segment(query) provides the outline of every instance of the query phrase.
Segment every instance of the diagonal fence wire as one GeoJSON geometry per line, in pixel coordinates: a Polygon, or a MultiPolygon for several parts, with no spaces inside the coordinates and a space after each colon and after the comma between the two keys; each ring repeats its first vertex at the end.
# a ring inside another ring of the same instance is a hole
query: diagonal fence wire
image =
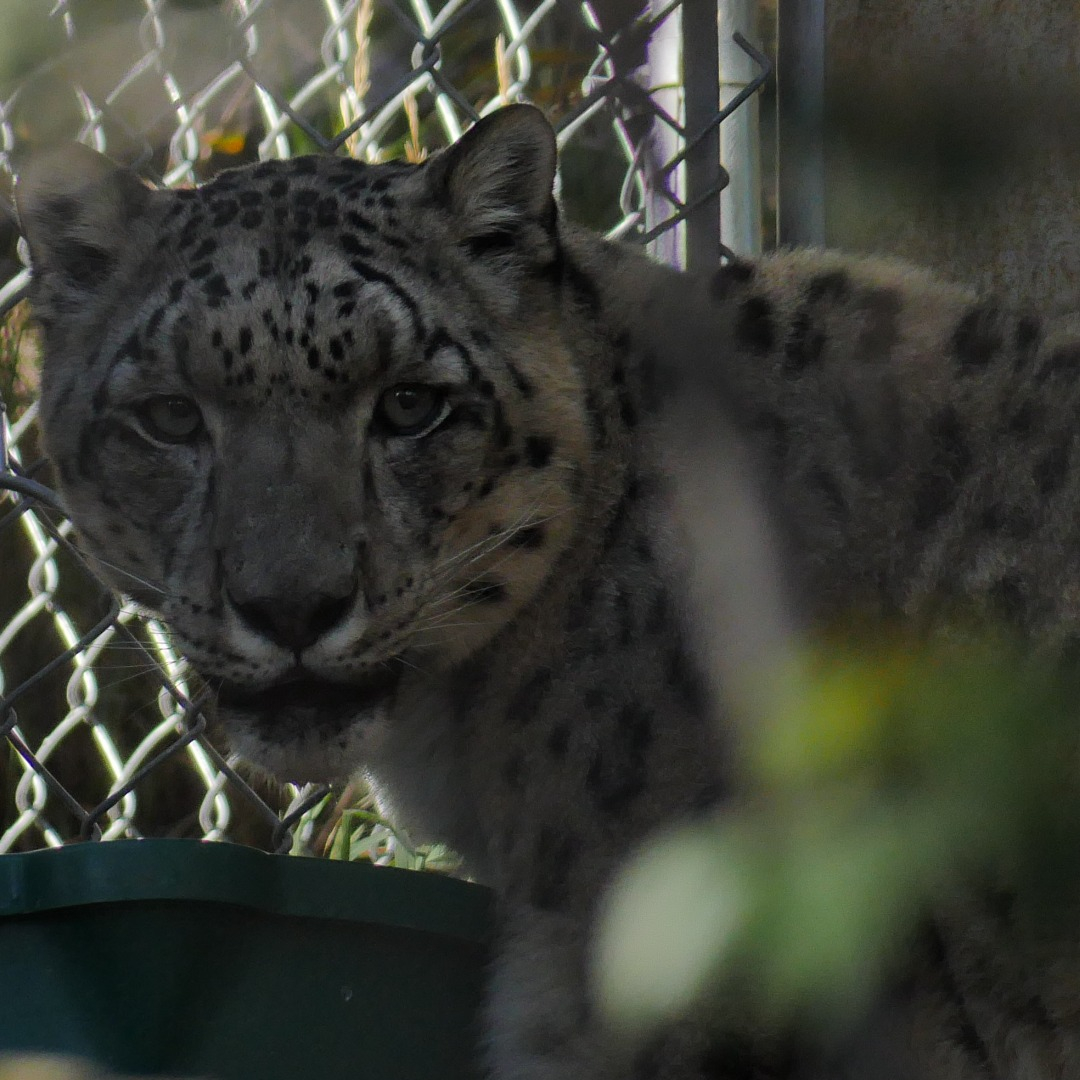
{"type": "Polygon", "coordinates": [[[679,262],[691,248],[720,254],[716,203],[727,178],[715,154],[703,154],[723,119],[760,88],[770,73],[768,61],[741,35],[737,40],[760,72],[739,98],[720,110],[715,74],[696,78],[681,33],[685,1],[605,0],[226,0],[196,3],[162,0],[119,0],[107,6],[59,0],[27,9],[25,25],[7,28],[20,42],[18,71],[0,59],[0,411],[0,853],[88,839],[170,835],[239,840],[273,850],[309,850],[327,788],[274,788],[246,775],[219,741],[205,706],[210,692],[171,645],[167,628],[113,597],[76,546],[49,483],[36,429],[36,355],[23,304],[28,277],[8,187],[25,155],[58,138],[75,138],[137,169],[155,184],[193,185],[232,165],[311,152],[342,153],[373,162],[404,155],[415,159],[456,139],[476,119],[511,101],[527,99],[541,106],[556,126],[561,153],[560,195],[570,215],[622,239],[654,244],[661,255],[679,262]]]}

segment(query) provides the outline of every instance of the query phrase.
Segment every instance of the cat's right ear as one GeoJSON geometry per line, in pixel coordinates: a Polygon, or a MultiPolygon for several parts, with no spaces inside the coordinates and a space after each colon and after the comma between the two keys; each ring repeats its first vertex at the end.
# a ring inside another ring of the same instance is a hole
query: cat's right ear
{"type": "Polygon", "coordinates": [[[51,278],[77,292],[90,292],[108,278],[123,248],[130,247],[131,225],[143,214],[154,193],[131,171],[117,165],[96,151],[72,142],[30,159],[19,171],[14,194],[20,225],[29,246],[35,278],[51,278]]]}

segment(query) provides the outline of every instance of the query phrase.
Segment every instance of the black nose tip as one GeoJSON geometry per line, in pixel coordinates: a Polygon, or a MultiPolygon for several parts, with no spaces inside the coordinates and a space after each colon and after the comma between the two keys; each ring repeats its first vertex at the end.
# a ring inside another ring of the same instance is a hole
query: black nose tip
{"type": "Polygon", "coordinates": [[[344,618],[351,606],[355,593],[354,589],[348,595],[340,596],[314,592],[302,598],[257,598],[240,603],[231,597],[235,608],[247,624],[258,633],[277,644],[294,651],[301,651],[312,645],[344,618]]]}

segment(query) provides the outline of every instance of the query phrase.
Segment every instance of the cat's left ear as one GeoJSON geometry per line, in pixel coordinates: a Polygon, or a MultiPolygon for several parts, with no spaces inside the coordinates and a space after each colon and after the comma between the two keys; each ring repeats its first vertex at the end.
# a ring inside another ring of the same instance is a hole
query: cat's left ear
{"type": "Polygon", "coordinates": [[[482,119],[459,140],[425,164],[422,176],[432,198],[452,213],[463,241],[477,254],[509,247],[524,239],[530,228],[540,227],[549,234],[553,229],[556,213],[553,194],[557,160],[555,133],[543,114],[533,106],[521,104],[506,107],[482,119]]]}

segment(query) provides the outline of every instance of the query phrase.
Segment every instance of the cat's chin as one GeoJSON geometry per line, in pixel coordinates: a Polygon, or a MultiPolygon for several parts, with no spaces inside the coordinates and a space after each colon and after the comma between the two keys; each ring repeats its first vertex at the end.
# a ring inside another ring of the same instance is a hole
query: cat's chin
{"type": "Polygon", "coordinates": [[[226,684],[218,694],[217,713],[233,750],[242,760],[284,782],[330,782],[347,778],[355,772],[380,739],[385,713],[398,682],[395,676],[354,684],[336,684],[314,679],[296,680],[257,690],[226,684]]]}

